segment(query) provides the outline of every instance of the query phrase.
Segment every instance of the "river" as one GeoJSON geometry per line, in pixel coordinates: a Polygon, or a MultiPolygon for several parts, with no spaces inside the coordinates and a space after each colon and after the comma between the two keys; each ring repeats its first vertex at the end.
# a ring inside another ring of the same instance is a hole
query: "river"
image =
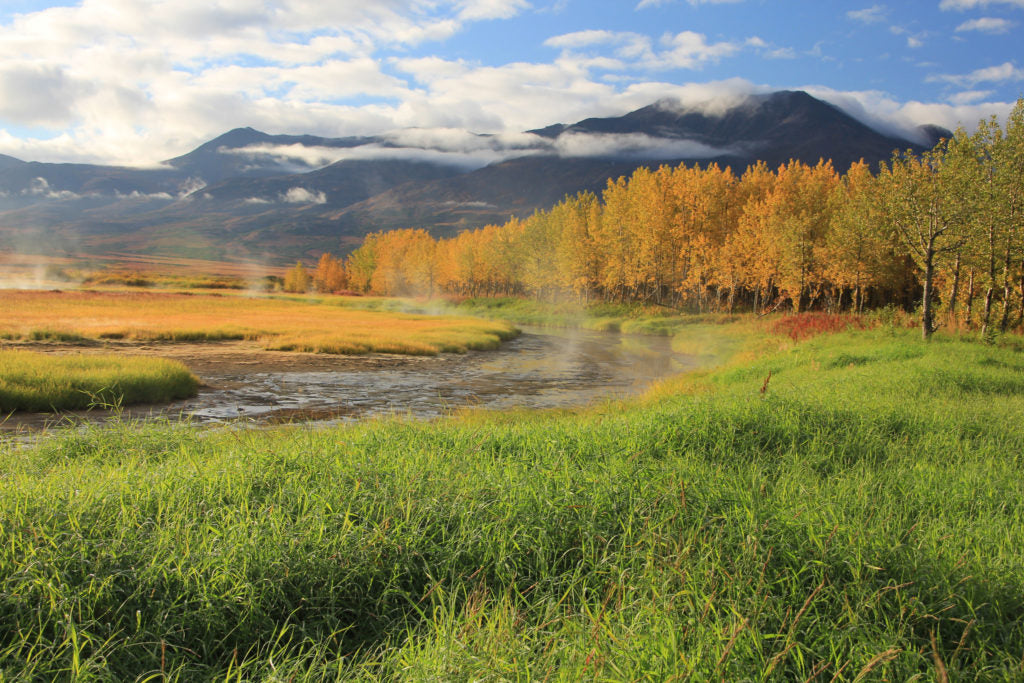
{"type": "MultiPolygon", "coordinates": [[[[421,357],[376,355],[355,357],[247,351],[243,355],[231,348],[199,352],[196,345],[141,347],[141,352],[180,358],[200,377],[204,385],[196,397],[164,406],[140,406],[124,411],[131,418],[169,417],[204,424],[244,421],[259,424],[306,421],[339,422],[391,414],[419,418],[433,418],[467,407],[491,409],[571,407],[640,393],[654,382],[695,367],[695,358],[672,352],[669,338],[573,330],[526,329],[522,335],[503,344],[499,350],[421,357]]],[[[4,425],[5,431],[33,431],[56,423],[53,415],[21,415],[4,425]]],[[[108,416],[105,411],[76,412],[72,419],[103,420],[108,416]]]]}

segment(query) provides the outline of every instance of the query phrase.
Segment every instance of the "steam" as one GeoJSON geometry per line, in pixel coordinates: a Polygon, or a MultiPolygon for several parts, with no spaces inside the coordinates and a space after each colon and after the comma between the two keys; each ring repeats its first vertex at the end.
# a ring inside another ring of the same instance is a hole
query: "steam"
{"type": "Polygon", "coordinates": [[[16,265],[3,264],[3,273],[0,277],[0,289],[25,290],[54,290],[66,287],[70,284],[77,284],[81,281],[66,276],[63,271],[52,264],[33,263],[26,265],[14,264],[16,265]]]}

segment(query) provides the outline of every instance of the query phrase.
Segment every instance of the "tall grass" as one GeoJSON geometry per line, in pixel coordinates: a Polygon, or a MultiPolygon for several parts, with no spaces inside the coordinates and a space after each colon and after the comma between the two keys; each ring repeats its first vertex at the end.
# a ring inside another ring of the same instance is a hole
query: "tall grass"
{"type": "Polygon", "coordinates": [[[198,387],[198,379],[180,363],[167,359],[83,354],[54,355],[24,351],[0,350],[0,411],[47,411],[84,408],[94,405],[129,405],[139,403],[160,403],[194,395],[198,387]]]}
{"type": "Polygon", "coordinates": [[[817,339],[695,377],[693,390],[566,415],[524,413],[426,423],[383,421],[332,430],[205,432],[171,425],[95,427],[0,453],[0,668],[8,678],[99,680],[839,680],[1021,680],[1024,645],[1024,433],[1024,359],[1011,350],[945,340],[925,345],[899,331],[846,333],[817,339]]]}
{"type": "Polygon", "coordinates": [[[0,305],[7,314],[0,322],[0,339],[53,341],[111,340],[174,341],[192,342],[234,340],[254,340],[267,349],[312,351],[330,353],[364,353],[375,352],[423,354],[491,348],[518,333],[510,324],[495,321],[368,311],[324,305],[315,300],[139,292],[56,292],[0,291],[0,305]]]}

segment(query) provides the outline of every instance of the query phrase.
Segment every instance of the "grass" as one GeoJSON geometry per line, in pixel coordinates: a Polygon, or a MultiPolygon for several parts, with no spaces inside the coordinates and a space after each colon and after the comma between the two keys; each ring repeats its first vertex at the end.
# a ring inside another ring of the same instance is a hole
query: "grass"
{"type": "Polygon", "coordinates": [[[0,446],[0,676],[11,679],[132,680],[505,680],[1012,681],[1024,677],[1024,433],[1024,360],[1018,351],[943,338],[926,345],[900,329],[847,332],[798,343],[785,337],[758,341],[752,329],[693,327],[692,349],[753,341],[772,352],[741,356],[643,400],[570,414],[521,413],[422,423],[388,420],[329,430],[205,431],[171,425],[91,427],[27,446],[0,446]]]}
{"type": "Polygon", "coordinates": [[[198,379],[179,363],[167,359],[83,354],[56,355],[24,351],[0,350],[0,412],[23,410],[36,412],[85,408],[95,405],[124,405],[165,402],[194,395],[198,387],[198,379]]]}
{"type": "Polygon", "coordinates": [[[564,327],[630,334],[673,336],[694,325],[705,324],[720,324],[742,320],[750,315],[712,314],[688,314],[668,307],[633,304],[601,303],[583,304],[575,301],[547,302],[515,297],[480,297],[460,299],[410,299],[371,297],[335,298],[332,303],[358,309],[470,315],[481,318],[507,321],[516,324],[544,327],[564,327]]]}
{"type": "Polygon", "coordinates": [[[67,341],[97,340],[184,341],[255,340],[268,349],[339,353],[360,353],[379,352],[430,355],[442,352],[493,348],[518,332],[506,323],[455,317],[442,317],[366,311],[325,305],[315,300],[141,292],[68,292],[0,291],[0,305],[7,314],[0,322],[0,338],[12,340],[44,340],[67,341]]]}

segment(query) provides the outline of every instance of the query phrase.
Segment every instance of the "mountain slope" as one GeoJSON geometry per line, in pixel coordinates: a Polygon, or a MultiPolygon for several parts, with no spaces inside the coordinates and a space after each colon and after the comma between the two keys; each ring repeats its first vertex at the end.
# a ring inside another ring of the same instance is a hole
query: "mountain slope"
{"type": "Polygon", "coordinates": [[[786,91],[691,107],[667,99],[618,117],[594,118],[530,131],[512,141],[460,131],[399,131],[385,136],[330,138],[307,135],[271,135],[249,128],[236,128],[152,170],[70,164],[41,164],[0,156],[0,249],[51,250],[72,245],[75,250],[103,250],[115,243],[120,250],[210,257],[245,256],[281,262],[326,251],[345,251],[370,231],[400,227],[425,227],[440,235],[526,215],[581,190],[600,192],[610,178],[627,175],[640,166],[719,163],[739,173],[759,159],[774,167],[794,158],[810,164],[829,158],[841,172],[859,158],[874,165],[897,149],[922,149],[920,139],[932,144],[950,132],[931,126],[916,132],[917,142],[877,131],[832,105],[801,92],[786,91]]]}

